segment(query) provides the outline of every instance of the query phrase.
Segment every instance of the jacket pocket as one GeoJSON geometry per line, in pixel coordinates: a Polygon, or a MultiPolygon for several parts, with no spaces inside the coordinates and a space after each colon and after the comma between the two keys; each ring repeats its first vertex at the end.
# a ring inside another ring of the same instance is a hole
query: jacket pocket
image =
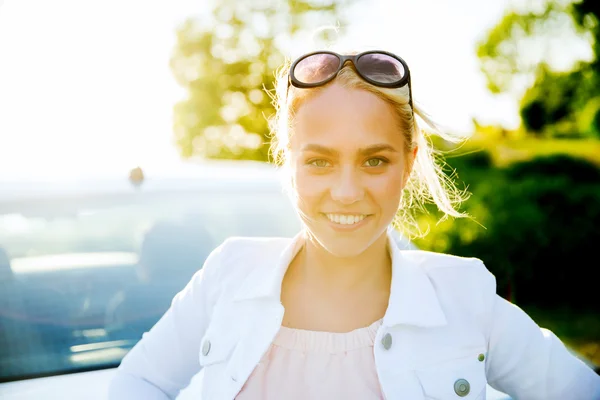
{"type": "Polygon", "coordinates": [[[417,376],[421,384],[426,399],[443,400],[457,399],[478,400],[485,400],[485,394],[487,382],[485,370],[485,363],[478,360],[478,355],[474,353],[470,356],[444,362],[442,365],[430,367],[416,371],[417,376]]]}
{"type": "Polygon", "coordinates": [[[235,343],[226,337],[207,334],[202,339],[199,358],[200,364],[202,367],[206,367],[215,364],[224,362],[228,360],[235,347],[235,343]]]}

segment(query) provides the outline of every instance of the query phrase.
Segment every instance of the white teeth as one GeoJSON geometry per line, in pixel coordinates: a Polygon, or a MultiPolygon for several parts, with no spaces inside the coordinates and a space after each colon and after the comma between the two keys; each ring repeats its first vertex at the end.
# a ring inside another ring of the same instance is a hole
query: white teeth
{"type": "Polygon", "coordinates": [[[333,222],[340,224],[349,225],[357,223],[363,220],[363,219],[367,216],[362,214],[358,215],[347,215],[331,214],[327,214],[328,219],[333,222]]]}

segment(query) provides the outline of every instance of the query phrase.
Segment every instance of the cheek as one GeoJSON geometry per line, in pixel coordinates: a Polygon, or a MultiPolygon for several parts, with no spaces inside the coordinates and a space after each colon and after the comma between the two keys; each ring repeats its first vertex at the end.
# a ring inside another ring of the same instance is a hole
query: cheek
{"type": "Polygon", "coordinates": [[[378,176],[377,179],[373,179],[370,187],[373,197],[381,204],[382,208],[397,208],[399,204],[404,184],[402,171],[390,170],[388,173],[378,176]]]}
{"type": "Polygon", "coordinates": [[[327,186],[326,179],[320,176],[316,176],[308,171],[308,169],[303,166],[295,166],[292,172],[292,182],[293,188],[299,198],[298,201],[300,207],[303,204],[314,202],[320,199],[327,190],[327,186]]]}

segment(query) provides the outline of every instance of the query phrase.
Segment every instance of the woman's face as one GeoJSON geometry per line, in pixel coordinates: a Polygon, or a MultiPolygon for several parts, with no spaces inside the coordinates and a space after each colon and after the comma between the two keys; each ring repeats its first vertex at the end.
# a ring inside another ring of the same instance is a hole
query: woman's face
{"type": "Polygon", "coordinates": [[[297,206],[301,212],[301,217],[310,234],[329,252],[340,257],[348,257],[362,253],[384,233],[396,214],[402,191],[409,174],[416,150],[407,155],[403,135],[399,130],[393,108],[375,95],[362,90],[351,89],[335,84],[325,88],[319,93],[302,104],[297,111],[290,143],[293,181],[297,196],[297,206]]]}

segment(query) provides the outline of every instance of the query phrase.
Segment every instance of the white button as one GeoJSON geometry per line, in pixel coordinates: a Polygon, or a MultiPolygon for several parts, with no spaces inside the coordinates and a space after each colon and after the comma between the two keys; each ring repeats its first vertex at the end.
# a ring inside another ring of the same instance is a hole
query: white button
{"type": "Polygon", "coordinates": [[[209,354],[211,348],[211,344],[209,340],[208,339],[204,341],[202,348],[202,353],[205,357],[206,356],[209,354]]]}
{"type": "Polygon", "coordinates": [[[392,344],[392,337],[390,333],[386,333],[383,337],[381,342],[384,348],[384,349],[388,350],[391,348],[392,344]]]}

